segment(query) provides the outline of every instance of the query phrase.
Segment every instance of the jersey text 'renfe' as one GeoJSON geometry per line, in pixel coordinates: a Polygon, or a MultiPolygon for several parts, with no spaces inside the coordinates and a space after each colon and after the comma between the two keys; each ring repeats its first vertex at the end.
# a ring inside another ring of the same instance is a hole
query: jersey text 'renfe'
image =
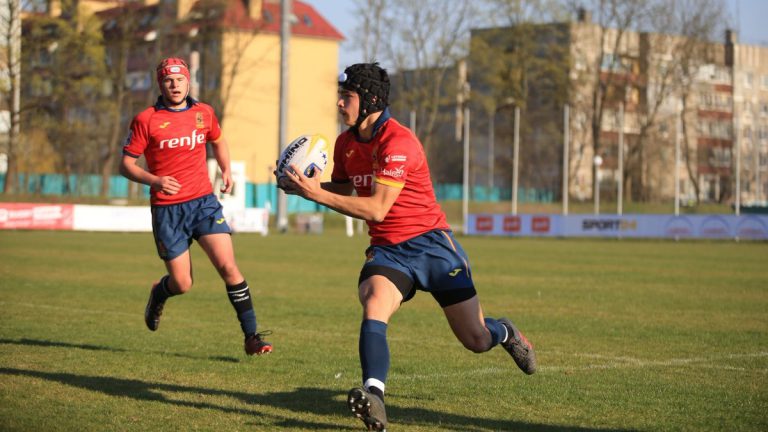
{"type": "Polygon", "coordinates": [[[336,183],[352,183],[358,196],[366,197],[371,195],[376,183],[403,189],[382,222],[367,222],[372,245],[387,245],[399,243],[434,229],[449,229],[445,216],[436,200],[424,151],[422,145],[411,131],[400,124],[393,118],[388,118],[381,126],[370,142],[357,141],[355,134],[349,129],[337,137],[334,153],[334,166],[331,180],[336,183]]]}
{"type": "Polygon", "coordinates": [[[206,142],[218,139],[222,133],[213,109],[209,105],[191,100],[188,109],[177,111],[168,110],[160,103],[141,112],[133,119],[129,135],[124,145],[123,154],[137,158],[142,154],[146,157],[148,171],[157,176],[172,176],[180,183],[181,188],[177,194],[167,195],[158,190],[151,190],[151,201],[152,205],[167,205],[185,202],[212,193],[212,187],[209,179],[206,161],[206,142]]]}

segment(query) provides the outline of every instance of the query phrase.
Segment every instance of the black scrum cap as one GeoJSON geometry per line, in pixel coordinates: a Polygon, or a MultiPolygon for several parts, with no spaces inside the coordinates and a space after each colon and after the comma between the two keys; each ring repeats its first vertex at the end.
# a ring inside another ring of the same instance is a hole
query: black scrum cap
{"type": "Polygon", "coordinates": [[[345,70],[339,77],[338,83],[341,88],[358,93],[360,100],[360,110],[356,125],[360,125],[365,118],[370,114],[375,112],[384,110],[388,105],[390,83],[388,75],[385,69],[381,68],[377,62],[372,63],[365,63],[355,64],[346,68],[345,70]]]}

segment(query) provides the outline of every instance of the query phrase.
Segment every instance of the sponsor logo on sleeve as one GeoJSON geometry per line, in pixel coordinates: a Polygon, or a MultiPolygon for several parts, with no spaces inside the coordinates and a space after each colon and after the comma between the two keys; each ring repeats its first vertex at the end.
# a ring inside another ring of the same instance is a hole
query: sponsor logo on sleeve
{"type": "Polygon", "coordinates": [[[389,176],[394,178],[398,178],[403,177],[404,173],[404,166],[402,165],[398,167],[393,169],[384,169],[381,171],[381,175],[384,176],[389,176]]]}
{"type": "Polygon", "coordinates": [[[385,163],[394,162],[405,162],[408,158],[404,155],[387,155],[384,160],[385,163]]]}

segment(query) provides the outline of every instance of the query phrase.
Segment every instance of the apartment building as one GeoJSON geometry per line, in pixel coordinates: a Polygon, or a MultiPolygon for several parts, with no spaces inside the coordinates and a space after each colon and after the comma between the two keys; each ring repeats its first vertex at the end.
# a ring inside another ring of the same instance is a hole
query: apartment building
{"type": "MultiPolygon", "coordinates": [[[[668,201],[678,193],[682,204],[696,202],[734,202],[738,186],[742,203],[765,202],[768,189],[768,47],[739,45],[733,32],[727,32],[719,42],[703,42],[672,35],[605,28],[592,21],[588,13],[582,12],[575,21],[564,23],[531,24],[535,49],[528,50],[540,58],[548,59],[551,76],[526,82],[521,123],[520,163],[528,166],[528,174],[521,170],[521,183],[550,189],[563,183],[563,107],[553,108],[543,97],[553,99],[552,92],[542,88],[558,81],[559,68],[565,70],[567,84],[560,90],[566,94],[562,105],[568,105],[568,188],[571,199],[588,200],[594,196],[594,185],[599,184],[602,197],[616,199],[620,187],[625,200],[648,201],[668,201]],[[524,178],[535,171],[539,178],[533,182],[524,178]],[[736,171],[741,173],[737,186],[736,171]],[[551,125],[560,125],[555,133],[551,125]]],[[[503,28],[473,31],[473,38],[491,38],[501,53],[514,52],[519,42],[509,28],[506,40],[503,28]]],[[[512,134],[502,129],[512,121],[508,116],[503,122],[496,119],[496,141],[512,134]]],[[[470,78],[473,92],[499,92],[474,81],[470,78]]],[[[473,137],[481,142],[491,135],[483,124],[473,137]]],[[[479,165],[487,158],[480,146],[479,165]]]]}

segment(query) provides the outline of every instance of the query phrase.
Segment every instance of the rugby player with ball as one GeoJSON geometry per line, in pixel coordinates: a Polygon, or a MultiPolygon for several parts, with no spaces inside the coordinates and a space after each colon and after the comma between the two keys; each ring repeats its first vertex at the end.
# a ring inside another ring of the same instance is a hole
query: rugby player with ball
{"type": "Polygon", "coordinates": [[[390,81],[387,72],[375,62],[351,65],[339,77],[338,111],[348,129],[337,137],[333,155],[334,163],[330,182],[321,182],[320,176],[307,177],[296,165],[278,177],[278,185],[288,193],[296,194],[349,216],[365,220],[369,228],[370,242],[358,280],[358,293],[363,312],[359,338],[359,353],[362,370],[362,386],[350,389],[347,400],[348,408],[371,430],[385,430],[387,426],[384,398],[390,359],[387,336],[389,318],[418,291],[428,292],[439,304],[455,336],[470,351],[481,354],[500,344],[526,374],[533,374],[538,367],[533,346],[509,319],[484,317],[474,284],[468,258],[455,238],[436,199],[423,147],[415,135],[391,117],[388,107],[390,81]]]}

